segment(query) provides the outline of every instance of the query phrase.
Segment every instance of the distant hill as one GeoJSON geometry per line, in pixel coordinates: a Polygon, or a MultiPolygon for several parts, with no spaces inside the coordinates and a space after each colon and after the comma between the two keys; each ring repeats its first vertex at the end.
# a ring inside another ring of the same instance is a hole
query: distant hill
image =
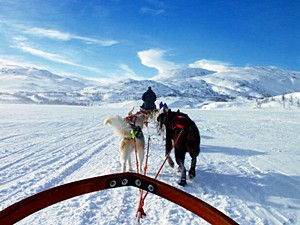
{"type": "Polygon", "coordinates": [[[225,72],[219,72],[211,71],[199,68],[189,68],[170,71],[163,75],[157,76],[150,80],[140,80],[126,79],[118,82],[108,79],[107,82],[103,82],[82,77],[57,75],[45,70],[41,70],[36,68],[12,67],[8,68],[0,68],[0,103],[20,103],[43,104],[97,105],[126,102],[136,102],[137,105],[141,103],[141,96],[150,85],[157,95],[160,101],[165,101],[181,107],[201,107],[213,102],[230,102],[241,101],[249,99],[258,99],[291,93],[300,92],[300,72],[284,70],[279,68],[269,67],[247,67],[239,68],[235,67],[231,68],[225,72]]]}

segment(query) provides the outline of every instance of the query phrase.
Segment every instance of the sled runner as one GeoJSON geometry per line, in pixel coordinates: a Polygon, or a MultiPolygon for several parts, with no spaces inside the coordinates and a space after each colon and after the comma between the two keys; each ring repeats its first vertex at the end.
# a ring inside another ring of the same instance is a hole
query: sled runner
{"type": "Polygon", "coordinates": [[[30,215],[42,209],[54,204],[74,197],[93,192],[113,188],[117,188],[125,186],[130,186],[145,190],[153,194],[157,195],[175,203],[194,213],[211,224],[232,225],[238,224],[229,217],[210,205],[194,196],[180,190],[167,184],[143,175],[135,173],[117,173],[119,174],[114,174],[96,177],[78,181],[66,184],[43,191],[20,201],[8,207],[0,212],[0,224],[13,224],[30,215]]]}

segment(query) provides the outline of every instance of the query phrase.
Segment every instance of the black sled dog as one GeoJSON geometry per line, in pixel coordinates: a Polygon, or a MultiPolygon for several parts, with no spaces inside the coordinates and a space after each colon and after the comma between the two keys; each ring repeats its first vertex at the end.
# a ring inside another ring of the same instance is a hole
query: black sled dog
{"type": "MultiPolygon", "coordinates": [[[[175,151],[175,155],[176,161],[179,167],[179,171],[181,172],[181,177],[178,184],[184,186],[186,185],[186,171],[184,163],[186,153],[188,152],[192,158],[191,162],[191,166],[189,172],[189,178],[192,179],[197,175],[195,170],[197,158],[200,152],[200,134],[198,129],[195,123],[190,119],[188,115],[180,112],[173,112],[170,110],[167,112],[165,112],[159,115],[157,119],[161,128],[164,124],[166,131],[166,150],[165,154],[168,155],[174,144],[175,151]]],[[[174,167],[174,163],[170,155],[168,161],[169,165],[173,168],[174,167]]]]}

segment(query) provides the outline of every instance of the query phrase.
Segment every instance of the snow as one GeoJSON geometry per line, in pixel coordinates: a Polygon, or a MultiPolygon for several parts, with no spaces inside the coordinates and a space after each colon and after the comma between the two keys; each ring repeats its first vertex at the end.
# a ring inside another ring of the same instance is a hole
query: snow
{"type": "MultiPolygon", "coordinates": [[[[77,105],[93,105],[95,106],[119,103],[138,100],[150,85],[159,98],[176,98],[176,104],[183,108],[200,108],[212,102],[231,102],[253,100],[278,96],[300,92],[300,72],[280,69],[273,67],[228,67],[225,71],[217,72],[207,70],[200,68],[188,68],[169,71],[164,74],[160,74],[152,79],[140,80],[129,79],[121,77],[117,80],[107,78],[105,79],[94,79],[72,75],[67,75],[63,74],[57,75],[45,70],[34,68],[19,67],[13,68],[0,65],[0,103],[11,103],[77,105]]],[[[300,100],[295,98],[295,102],[300,100]]]]}
{"type": "MultiPolygon", "coordinates": [[[[196,166],[197,177],[182,188],[176,182],[180,176],[166,164],[158,179],[199,198],[217,208],[240,224],[277,225],[300,224],[300,173],[299,168],[300,158],[299,145],[300,116],[299,108],[229,108],[222,107],[217,109],[181,109],[195,121],[201,133],[201,152],[196,166]]],[[[107,116],[116,115],[126,116],[132,105],[124,103],[123,107],[98,107],[0,104],[0,210],[34,194],[53,187],[71,182],[93,177],[120,172],[118,145],[118,138],[114,134],[112,128],[103,125],[103,121],[107,116]]],[[[139,194],[138,189],[131,187],[124,187],[92,193],[73,198],[46,208],[22,220],[17,224],[106,224],[135,224],[136,220],[135,215],[138,204],[139,194]]],[[[141,224],[207,224],[205,221],[181,207],[162,198],[149,194],[146,199],[144,208],[147,216],[141,219],[141,224]]],[[[164,144],[156,133],[152,120],[148,129],[144,128],[146,139],[151,134],[148,176],[154,177],[164,158],[164,144]]],[[[187,168],[190,163],[188,154],[186,160],[187,168]]]]}

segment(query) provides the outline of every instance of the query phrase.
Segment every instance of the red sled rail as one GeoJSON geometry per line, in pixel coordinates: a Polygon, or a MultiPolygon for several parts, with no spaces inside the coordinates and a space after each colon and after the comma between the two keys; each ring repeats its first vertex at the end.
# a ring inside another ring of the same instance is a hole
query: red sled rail
{"type": "Polygon", "coordinates": [[[54,204],[74,197],[93,192],[113,188],[128,186],[136,187],[157,195],[177,204],[194,213],[211,224],[230,225],[236,225],[237,223],[229,217],[210,205],[194,196],[180,190],[169,185],[149,177],[135,173],[118,173],[116,174],[106,175],[78,181],[66,184],[43,191],[20,201],[8,207],[0,212],[0,224],[13,224],[30,215],[44,208],[54,204]]]}

